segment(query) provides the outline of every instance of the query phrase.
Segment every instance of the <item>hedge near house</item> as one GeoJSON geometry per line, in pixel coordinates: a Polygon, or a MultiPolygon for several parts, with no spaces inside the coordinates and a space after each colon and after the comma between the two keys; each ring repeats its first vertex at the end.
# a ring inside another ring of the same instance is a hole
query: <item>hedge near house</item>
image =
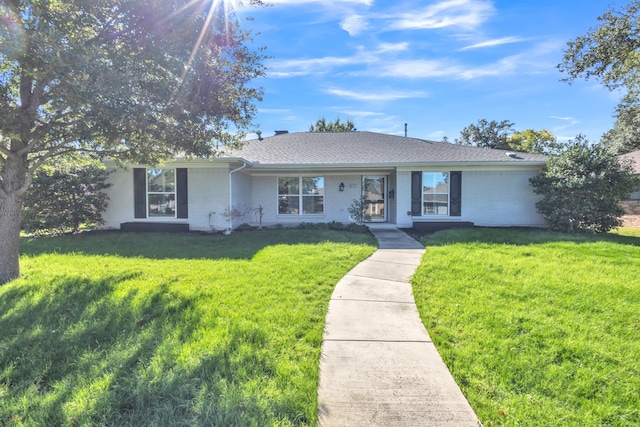
{"type": "Polygon", "coordinates": [[[31,233],[52,233],[75,232],[79,231],[81,226],[92,228],[103,223],[102,214],[106,209],[108,197],[104,190],[110,186],[106,181],[109,171],[98,161],[72,156],[58,162],[45,165],[38,169],[34,176],[32,187],[25,200],[22,215],[22,230],[31,233]]]}
{"type": "Polygon", "coordinates": [[[593,145],[582,136],[578,137],[562,154],[551,156],[542,172],[530,180],[535,193],[544,197],[535,205],[551,229],[566,232],[606,232],[621,225],[620,217],[625,213],[620,204],[633,190],[636,182],[630,163],[621,163],[616,156],[600,145],[593,145]]]}

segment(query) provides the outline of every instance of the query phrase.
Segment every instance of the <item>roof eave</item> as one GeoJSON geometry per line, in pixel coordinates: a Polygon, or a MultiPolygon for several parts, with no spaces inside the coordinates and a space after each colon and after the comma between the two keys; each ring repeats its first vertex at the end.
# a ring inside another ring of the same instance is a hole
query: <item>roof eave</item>
{"type": "Polygon", "coordinates": [[[374,163],[296,163],[298,164],[288,163],[279,164],[273,163],[264,163],[256,162],[251,165],[257,169],[276,169],[327,168],[336,169],[361,168],[365,169],[378,168],[395,168],[400,167],[405,168],[409,167],[442,166],[531,166],[542,167],[546,163],[543,161],[531,160],[529,161],[441,161],[417,162],[410,162],[404,163],[396,162],[374,163]]]}

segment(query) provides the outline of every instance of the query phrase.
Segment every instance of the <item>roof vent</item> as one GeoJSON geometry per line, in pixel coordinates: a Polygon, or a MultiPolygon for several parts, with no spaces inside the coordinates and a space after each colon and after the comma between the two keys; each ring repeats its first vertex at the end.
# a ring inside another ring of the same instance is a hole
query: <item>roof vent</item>
{"type": "Polygon", "coordinates": [[[260,141],[264,140],[263,139],[262,136],[262,132],[258,130],[256,133],[257,133],[258,139],[260,141]]]}
{"type": "Polygon", "coordinates": [[[515,158],[519,158],[517,154],[518,153],[512,152],[507,152],[505,153],[508,157],[515,158]]]}
{"type": "Polygon", "coordinates": [[[288,131],[288,130],[276,130],[275,133],[276,136],[286,134],[290,133],[288,131]]]}

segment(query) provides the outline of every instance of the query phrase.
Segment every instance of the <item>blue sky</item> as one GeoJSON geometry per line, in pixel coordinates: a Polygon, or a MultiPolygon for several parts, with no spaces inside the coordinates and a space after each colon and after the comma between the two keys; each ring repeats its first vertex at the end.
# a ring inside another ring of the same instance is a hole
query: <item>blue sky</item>
{"type": "Polygon", "coordinates": [[[572,85],[559,81],[564,77],[555,67],[561,60],[566,43],[597,25],[597,19],[610,3],[592,0],[315,0],[271,0],[271,7],[244,9],[241,14],[254,18],[245,24],[254,34],[254,46],[266,46],[268,76],[258,81],[265,91],[255,122],[266,137],[276,130],[305,131],[319,118],[353,120],[358,130],[404,135],[404,124],[408,122],[408,136],[440,141],[445,135],[453,142],[463,128],[481,119],[514,121],[516,130],[548,129],[560,140],[572,139],[581,132],[594,142],[614,124],[613,112],[620,96],[606,90],[596,81],[577,81],[572,85]]]}

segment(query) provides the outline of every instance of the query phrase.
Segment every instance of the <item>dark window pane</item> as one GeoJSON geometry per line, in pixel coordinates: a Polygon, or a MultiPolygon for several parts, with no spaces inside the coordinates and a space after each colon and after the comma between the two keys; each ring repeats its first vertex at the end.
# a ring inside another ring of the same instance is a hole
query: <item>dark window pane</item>
{"type": "Polygon", "coordinates": [[[320,214],[324,213],[324,200],[323,196],[304,196],[302,200],[303,202],[303,214],[320,214]]]}
{"type": "Polygon", "coordinates": [[[147,169],[148,189],[149,192],[175,192],[175,173],[174,169],[147,169]]]}
{"type": "Polygon", "coordinates": [[[148,194],[149,207],[149,217],[175,217],[175,198],[173,194],[168,195],[162,194],[148,194]]]}
{"type": "Polygon", "coordinates": [[[299,177],[278,177],[278,195],[295,195],[299,194],[299,177]]]}
{"type": "Polygon", "coordinates": [[[302,186],[303,194],[316,195],[324,195],[324,177],[302,177],[302,186]]]}
{"type": "Polygon", "coordinates": [[[278,214],[299,214],[299,196],[278,196],[278,214]]]}

